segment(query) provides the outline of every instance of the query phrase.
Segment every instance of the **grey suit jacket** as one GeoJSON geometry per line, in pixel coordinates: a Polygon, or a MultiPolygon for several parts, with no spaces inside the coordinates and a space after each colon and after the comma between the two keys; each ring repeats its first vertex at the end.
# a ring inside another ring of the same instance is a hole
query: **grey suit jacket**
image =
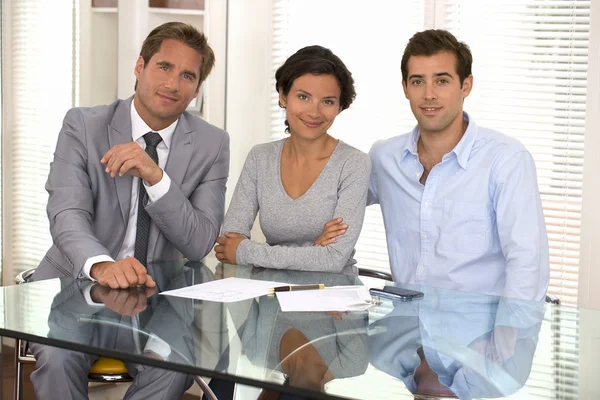
{"type": "MultiPolygon", "coordinates": [[[[125,235],[130,208],[132,175],[113,178],[105,172],[100,160],[111,147],[132,141],[130,110],[132,99],[114,101],[111,105],[88,108],[74,108],[67,112],[61,130],[46,186],[49,196],[47,211],[54,245],[50,248],[34,274],[34,280],[65,276],[79,277],[86,259],[102,254],[117,257],[125,235]]],[[[171,179],[171,185],[167,193],[157,201],[145,206],[152,220],[147,257],[148,263],[180,259],[184,256],[191,260],[200,260],[210,251],[219,232],[223,217],[226,186],[229,169],[229,137],[227,133],[184,111],[180,118],[173,136],[165,171],[171,179]]]]}

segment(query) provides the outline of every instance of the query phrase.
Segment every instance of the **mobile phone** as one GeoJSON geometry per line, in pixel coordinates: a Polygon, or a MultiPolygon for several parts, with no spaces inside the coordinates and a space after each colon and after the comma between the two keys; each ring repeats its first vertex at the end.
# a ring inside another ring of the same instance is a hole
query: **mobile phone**
{"type": "Polygon", "coordinates": [[[377,289],[373,288],[369,290],[371,295],[376,296],[387,298],[393,300],[405,301],[409,301],[419,299],[424,297],[424,294],[421,292],[398,287],[394,286],[386,286],[381,289],[377,289]]]}

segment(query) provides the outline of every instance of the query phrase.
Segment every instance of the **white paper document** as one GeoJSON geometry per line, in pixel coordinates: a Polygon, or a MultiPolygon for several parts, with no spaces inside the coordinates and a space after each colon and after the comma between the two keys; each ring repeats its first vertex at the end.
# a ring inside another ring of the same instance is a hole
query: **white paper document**
{"type": "Polygon", "coordinates": [[[362,311],[367,309],[374,305],[372,298],[368,291],[367,287],[361,286],[334,286],[319,290],[314,290],[279,292],[276,293],[282,311],[286,312],[337,311],[362,311]]]}
{"type": "Polygon", "coordinates": [[[269,293],[269,289],[280,286],[286,286],[290,284],[278,282],[255,280],[232,277],[224,279],[212,281],[169,291],[162,292],[159,294],[193,299],[220,302],[234,302],[258,297],[269,293]]]}

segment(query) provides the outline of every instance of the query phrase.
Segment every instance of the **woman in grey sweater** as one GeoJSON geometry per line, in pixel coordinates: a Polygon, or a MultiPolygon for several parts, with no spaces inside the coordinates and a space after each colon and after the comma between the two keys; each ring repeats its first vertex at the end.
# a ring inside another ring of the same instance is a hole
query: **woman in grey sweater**
{"type": "Polygon", "coordinates": [[[274,268],[356,274],[354,248],[363,223],[371,164],[366,154],[329,135],[328,130],[339,113],[349,107],[355,97],[354,82],[351,74],[341,60],[328,49],[318,46],[310,46],[300,50],[289,58],[276,72],[276,89],[279,94],[279,105],[286,110],[286,130],[291,135],[285,139],[255,146],[248,155],[224,221],[224,235],[217,239],[216,256],[222,262],[274,268]],[[250,233],[257,214],[267,243],[260,243],[250,239],[250,233]]]}

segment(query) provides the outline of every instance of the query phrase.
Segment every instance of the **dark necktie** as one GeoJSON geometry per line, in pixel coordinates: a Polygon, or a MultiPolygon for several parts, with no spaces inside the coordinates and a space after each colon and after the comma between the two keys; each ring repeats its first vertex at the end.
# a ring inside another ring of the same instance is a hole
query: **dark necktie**
{"type": "MultiPolygon", "coordinates": [[[[147,260],[148,242],[151,220],[151,219],[145,209],[148,200],[148,196],[143,183],[143,181],[140,177],[139,183],[138,204],[137,224],[134,256],[140,263],[146,266],[147,260]]],[[[155,132],[149,132],[143,136],[146,143],[146,152],[151,158],[158,166],[158,156],[156,148],[157,146],[162,140],[161,136],[155,132]]]]}

